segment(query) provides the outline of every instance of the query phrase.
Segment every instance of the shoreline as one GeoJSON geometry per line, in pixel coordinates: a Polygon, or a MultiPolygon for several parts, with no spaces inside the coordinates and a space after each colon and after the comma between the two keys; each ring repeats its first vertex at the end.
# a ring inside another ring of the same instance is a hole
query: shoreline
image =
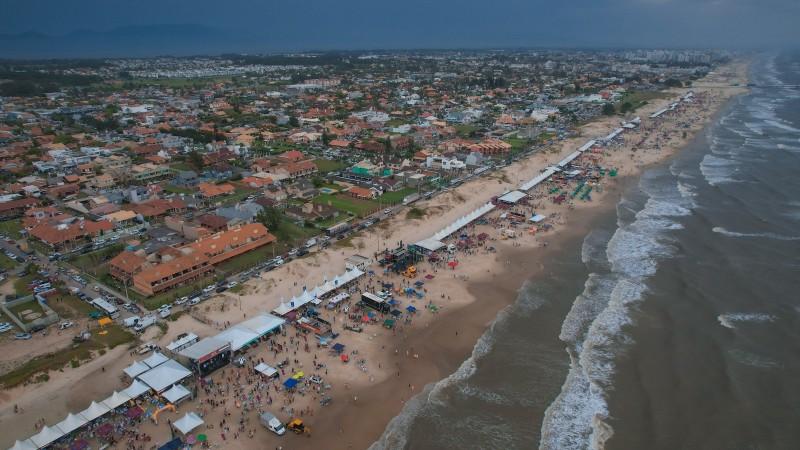
{"type": "MultiPolygon", "coordinates": [[[[418,314],[410,325],[391,332],[380,327],[361,334],[345,333],[343,342],[360,352],[369,362],[369,372],[361,373],[353,363],[324,378],[333,385],[334,404],[319,411],[320,418],[307,418],[314,432],[309,438],[280,441],[284,448],[332,448],[326,440],[343,433],[340,448],[366,448],[380,437],[388,422],[400,412],[407,401],[428,385],[449,376],[470,357],[476,342],[494,321],[499,312],[513,303],[522,284],[546,273],[545,258],[574,239],[582,238],[592,220],[616,203],[617,196],[629,180],[635,180],[646,167],[665,161],[694,138],[727,102],[728,96],[688,137],[678,138],[681,145],[660,147],[656,153],[629,153],[619,148],[606,152],[608,167],[619,166],[619,179],[604,184],[602,192],[596,191],[592,202],[577,204],[574,210],[552,205],[542,195],[531,202],[541,204],[536,209],[551,218],[557,225],[554,231],[507,241],[492,241],[498,252],[459,256],[462,263],[449,279],[447,269],[439,269],[427,300],[432,299],[442,307],[441,312],[418,314]],[[449,298],[440,302],[436,295],[447,292],[449,298]]],[[[198,315],[213,315],[219,321],[239,322],[249,313],[273,309],[281,298],[298,293],[297,279],[314,286],[325,275],[340,273],[344,258],[353,253],[371,254],[383,242],[415,242],[487,200],[486,196],[516,185],[572,151],[586,137],[606,134],[619,117],[605,117],[580,127],[581,135],[558,143],[559,150],[534,154],[502,170],[505,181],[493,175],[472,181],[422,204],[430,214],[425,220],[410,220],[396,216],[386,226],[353,239],[353,248],[335,247],[325,253],[290,264],[248,283],[247,293],[239,298],[239,310],[231,305],[232,296],[224,295],[205,303],[198,315]],[[452,208],[460,202],[464,208],[452,208]],[[272,304],[264,304],[267,295],[272,304]]],[[[49,425],[61,420],[67,411],[78,411],[100,392],[123,388],[116,376],[108,377],[104,373],[107,366],[114,375],[132,361],[118,354],[116,359],[100,358],[76,370],[65,369],[65,373],[36,393],[38,385],[31,385],[0,392],[0,434],[19,439],[27,437],[32,420],[8,414],[15,401],[32,403],[32,416],[46,418],[49,425]],[[71,386],[79,378],[92,386],[71,386]]],[[[201,338],[217,331],[211,325],[201,329],[196,319],[189,314],[170,324],[168,333],[158,339],[162,346],[181,332],[195,330],[201,338]]],[[[147,422],[141,428],[159,439],[168,434],[164,426],[157,427],[147,422]]],[[[246,440],[225,442],[225,448],[254,448],[246,440]]],[[[644,116],[669,100],[646,105],[638,111],[644,116]]],[[[299,368],[310,367],[310,354],[294,356],[300,359],[299,368]]],[[[238,374],[237,369],[226,368],[218,373],[220,378],[238,374]]],[[[306,398],[294,405],[314,405],[316,401],[306,398]]],[[[257,438],[268,436],[264,430],[258,430],[257,438]]],[[[387,278],[396,282],[404,278],[395,275],[387,278]]],[[[326,362],[332,367],[336,360],[329,357],[326,362]]],[[[190,406],[181,405],[181,414],[190,406]]],[[[677,96],[683,89],[670,91],[677,96]]],[[[204,403],[195,401],[195,409],[204,403]]]]}

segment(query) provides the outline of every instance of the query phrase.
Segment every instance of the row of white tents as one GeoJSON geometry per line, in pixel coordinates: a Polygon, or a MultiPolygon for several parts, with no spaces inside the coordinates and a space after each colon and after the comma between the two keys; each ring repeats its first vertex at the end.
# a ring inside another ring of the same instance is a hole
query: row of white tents
{"type": "Polygon", "coordinates": [[[94,401],[84,410],[77,413],[69,413],[65,419],[52,426],[44,426],[39,433],[24,441],[17,441],[11,449],[16,450],[42,449],[61,438],[77,430],[91,422],[105,415],[129,401],[137,398],[152,390],[162,393],[169,399],[182,399],[189,395],[189,391],[177,383],[192,375],[190,371],[177,362],[160,353],[156,352],[143,361],[134,362],[123,371],[134,379],[129,387],[119,392],[115,391],[107,398],[99,402],[94,401]],[[169,391],[163,392],[169,387],[173,387],[169,391]]]}
{"type": "Polygon", "coordinates": [[[293,297],[287,302],[282,299],[280,305],[271,311],[279,316],[283,316],[310,303],[317,305],[321,304],[324,297],[338,289],[365,275],[365,272],[355,266],[351,269],[346,271],[330,280],[325,279],[322,284],[311,289],[304,288],[302,292],[297,296],[293,297]]]}

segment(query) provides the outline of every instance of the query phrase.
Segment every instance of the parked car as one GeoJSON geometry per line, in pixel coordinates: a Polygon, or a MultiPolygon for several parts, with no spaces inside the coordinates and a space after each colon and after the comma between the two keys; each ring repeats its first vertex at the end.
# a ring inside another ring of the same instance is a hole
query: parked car
{"type": "Polygon", "coordinates": [[[191,299],[188,304],[191,306],[193,306],[199,304],[201,300],[202,299],[198,296],[191,299]]]}
{"type": "Polygon", "coordinates": [[[32,335],[29,333],[18,333],[13,337],[17,340],[28,340],[32,338],[32,335]]]}
{"type": "Polygon", "coordinates": [[[188,296],[183,296],[185,297],[182,297],[176,301],[175,302],[176,305],[181,305],[187,302],[188,302],[189,298],[188,296]]]}
{"type": "Polygon", "coordinates": [[[63,321],[59,326],[59,330],[63,330],[71,327],[75,325],[74,324],[72,321],[63,321]]]}

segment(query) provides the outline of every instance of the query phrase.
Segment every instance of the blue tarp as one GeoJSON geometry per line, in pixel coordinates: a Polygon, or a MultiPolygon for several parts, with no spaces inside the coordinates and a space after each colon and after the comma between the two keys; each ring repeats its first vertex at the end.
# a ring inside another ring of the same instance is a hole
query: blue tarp
{"type": "Polygon", "coordinates": [[[176,450],[180,448],[183,444],[182,440],[179,438],[175,438],[167,443],[160,447],[159,446],[159,450],[176,450]]]}
{"type": "Polygon", "coordinates": [[[297,380],[293,378],[290,378],[285,381],[284,381],[283,385],[288,389],[290,389],[294,387],[298,384],[298,380],[297,380]]]}
{"type": "Polygon", "coordinates": [[[405,309],[409,312],[416,312],[417,310],[414,306],[410,305],[405,309]]]}

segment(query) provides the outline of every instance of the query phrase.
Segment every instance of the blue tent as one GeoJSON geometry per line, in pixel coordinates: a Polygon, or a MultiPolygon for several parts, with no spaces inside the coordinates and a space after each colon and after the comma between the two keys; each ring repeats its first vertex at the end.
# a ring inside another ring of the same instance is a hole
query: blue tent
{"type": "Polygon", "coordinates": [[[288,389],[294,388],[298,383],[298,380],[297,380],[293,378],[290,378],[285,381],[284,381],[283,385],[288,389]]]}
{"type": "Polygon", "coordinates": [[[390,314],[395,317],[400,317],[398,316],[402,315],[402,312],[396,309],[393,309],[390,314]]]}
{"type": "Polygon", "coordinates": [[[417,311],[417,310],[414,306],[410,305],[406,308],[407,311],[413,313],[417,311]]]}
{"type": "Polygon", "coordinates": [[[397,300],[393,299],[392,299],[387,303],[390,305],[395,306],[393,305],[397,305],[400,303],[397,300]]]}
{"type": "Polygon", "coordinates": [[[183,444],[182,440],[179,438],[175,438],[167,443],[160,447],[159,446],[159,450],[175,450],[180,449],[183,444]]]}
{"type": "Polygon", "coordinates": [[[345,347],[346,346],[340,343],[337,343],[331,348],[338,353],[341,353],[344,349],[345,347]]]}
{"type": "Polygon", "coordinates": [[[419,287],[424,285],[425,283],[422,281],[416,281],[415,284],[415,286],[419,287]]]}

